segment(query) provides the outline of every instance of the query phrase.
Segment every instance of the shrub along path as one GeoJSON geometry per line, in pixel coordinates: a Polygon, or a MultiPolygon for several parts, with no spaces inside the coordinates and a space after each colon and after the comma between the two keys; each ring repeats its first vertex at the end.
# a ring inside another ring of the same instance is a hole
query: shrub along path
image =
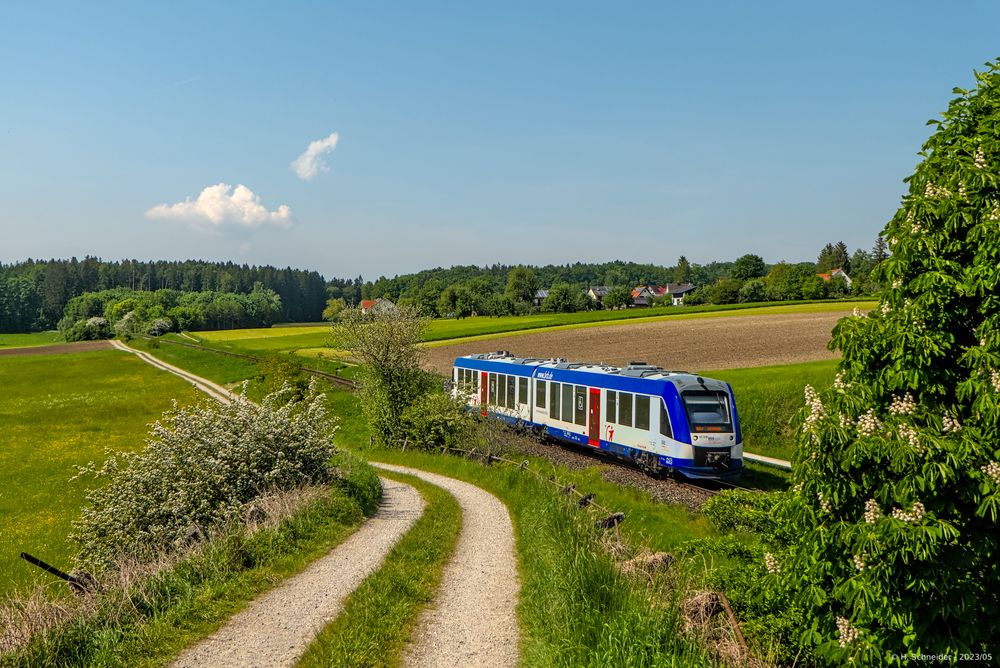
{"type": "Polygon", "coordinates": [[[204,641],[185,651],[172,665],[176,668],[271,666],[293,666],[321,629],[339,613],[347,596],[356,589],[367,576],[378,569],[391,549],[422,515],[425,505],[424,498],[412,487],[383,477],[383,500],[378,512],[349,538],[332,551],[314,562],[305,570],[254,601],[245,609],[233,617],[218,631],[204,641]]]}
{"type": "Polygon", "coordinates": [[[437,597],[420,618],[410,646],[403,657],[406,666],[515,666],[519,658],[519,633],[516,610],[520,588],[512,523],[506,506],[493,495],[476,486],[447,477],[412,468],[372,462],[374,466],[391,471],[413,475],[448,491],[457,499],[464,516],[457,547],[445,569],[437,597]]]}

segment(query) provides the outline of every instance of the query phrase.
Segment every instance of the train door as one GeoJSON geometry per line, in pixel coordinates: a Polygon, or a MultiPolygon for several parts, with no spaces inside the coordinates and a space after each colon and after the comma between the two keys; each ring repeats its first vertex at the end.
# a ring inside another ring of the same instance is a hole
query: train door
{"type": "Polygon", "coordinates": [[[488,393],[488,372],[482,372],[480,386],[480,399],[481,415],[483,416],[487,415],[488,393]]]}
{"type": "Polygon", "coordinates": [[[600,417],[601,395],[600,389],[591,388],[589,398],[588,443],[593,446],[600,447],[600,417]]]}

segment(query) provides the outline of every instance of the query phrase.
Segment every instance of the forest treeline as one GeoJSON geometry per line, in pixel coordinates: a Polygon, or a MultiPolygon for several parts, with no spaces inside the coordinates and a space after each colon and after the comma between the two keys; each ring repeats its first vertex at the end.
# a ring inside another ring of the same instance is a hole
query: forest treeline
{"type": "Polygon", "coordinates": [[[280,296],[280,310],[273,319],[280,322],[320,321],[327,297],[328,284],[343,293],[356,294],[355,299],[360,298],[361,278],[327,280],[316,271],[204,261],[145,261],[129,260],[110,262],[87,256],[82,260],[32,260],[11,264],[0,264],[0,333],[23,332],[54,329],[61,318],[70,299],[87,293],[124,288],[139,291],[171,290],[194,293],[210,292],[250,295],[256,284],[280,296]]]}
{"type": "MultiPolygon", "coordinates": [[[[390,278],[383,277],[363,285],[361,292],[364,299],[387,298],[401,305],[413,305],[428,317],[467,316],[473,314],[494,316],[519,315],[537,311],[567,312],[599,308],[618,308],[631,306],[631,289],[645,285],[691,284],[697,289],[685,296],[685,304],[714,304],[832,298],[872,294],[878,287],[872,275],[875,266],[889,255],[884,240],[879,236],[871,250],[857,249],[851,253],[843,242],[825,244],[815,262],[767,264],[759,255],[746,254],[733,261],[717,261],[702,265],[689,262],[683,255],[671,266],[617,261],[602,263],[579,263],[538,267],[495,264],[487,267],[467,266],[431,269],[390,278]],[[584,295],[588,288],[594,286],[610,288],[605,298],[597,302],[584,295]],[[851,278],[828,274],[837,268],[851,278]],[[536,299],[537,290],[545,290],[548,296],[536,299]]],[[[352,303],[346,296],[330,291],[331,305],[326,315],[334,314],[339,306],[333,302],[352,303]]],[[[654,305],[670,304],[670,296],[654,299],[654,305]]]]}

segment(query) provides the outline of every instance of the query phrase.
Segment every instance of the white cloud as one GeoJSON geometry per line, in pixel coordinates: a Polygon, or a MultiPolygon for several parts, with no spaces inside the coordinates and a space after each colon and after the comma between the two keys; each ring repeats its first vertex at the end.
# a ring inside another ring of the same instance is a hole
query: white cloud
{"type": "Polygon", "coordinates": [[[261,204],[260,197],[242,184],[233,187],[224,182],[204,188],[195,201],[189,198],[174,204],[160,204],[148,210],[145,215],[149,220],[169,220],[182,222],[204,229],[218,229],[228,225],[250,228],[254,228],[269,224],[287,228],[291,223],[291,211],[287,205],[280,205],[276,210],[271,211],[261,204]]]}
{"type": "Polygon", "coordinates": [[[306,150],[290,164],[290,168],[303,180],[310,181],[321,171],[329,171],[326,163],[322,160],[322,156],[334,150],[339,140],[338,132],[332,132],[328,137],[310,142],[306,150]]]}

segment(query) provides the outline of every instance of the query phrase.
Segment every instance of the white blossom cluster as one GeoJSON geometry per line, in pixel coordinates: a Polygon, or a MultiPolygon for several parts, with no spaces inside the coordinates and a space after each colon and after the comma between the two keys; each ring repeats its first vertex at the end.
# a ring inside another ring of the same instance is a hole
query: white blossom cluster
{"type": "Polygon", "coordinates": [[[895,396],[893,399],[889,409],[890,413],[897,415],[908,415],[913,413],[916,408],[916,404],[912,394],[908,392],[903,397],[895,396]]]}
{"type": "Polygon", "coordinates": [[[769,574],[775,574],[780,573],[780,566],[777,560],[774,555],[768,552],[764,556],[765,565],[767,570],[769,574]]]}
{"type": "Polygon", "coordinates": [[[922,225],[918,222],[912,222],[910,229],[911,233],[915,235],[921,233],[924,229],[922,225]]]}
{"type": "Polygon", "coordinates": [[[875,415],[873,409],[868,409],[870,410],[858,419],[857,426],[858,431],[861,436],[869,436],[875,433],[881,428],[882,424],[875,415]]]}
{"type": "Polygon", "coordinates": [[[963,199],[966,197],[967,191],[965,186],[963,182],[960,182],[959,186],[958,191],[959,198],[963,199]]]}
{"type": "Polygon", "coordinates": [[[994,200],[990,203],[992,204],[988,217],[988,221],[996,221],[1000,220],[1000,202],[994,200]]]}
{"type": "Polygon", "coordinates": [[[810,414],[806,417],[803,428],[807,431],[813,431],[819,421],[825,414],[825,409],[816,391],[812,386],[807,384],[804,389],[805,403],[810,409],[810,414]]]}
{"type": "Polygon", "coordinates": [[[853,421],[847,414],[841,413],[839,416],[839,423],[840,427],[845,429],[849,428],[853,425],[853,421]]]}
{"type": "Polygon", "coordinates": [[[828,499],[826,499],[822,492],[818,492],[817,497],[820,507],[824,513],[831,513],[831,505],[828,499]]]}
{"type": "Polygon", "coordinates": [[[893,509],[891,516],[895,519],[902,521],[915,523],[920,521],[926,513],[924,506],[920,501],[916,501],[913,505],[910,511],[905,511],[900,508],[893,509]]]}
{"type": "Polygon", "coordinates": [[[868,524],[874,524],[882,515],[881,510],[877,502],[873,498],[866,501],[865,506],[864,521],[868,524]]]}
{"type": "Polygon", "coordinates": [[[974,164],[976,168],[981,169],[985,169],[987,165],[985,155],[983,150],[980,146],[976,151],[974,157],[974,164]]]}
{"type": "Polygon", "coordinates": [[[210,402],[174,408],[152,426],[144,450],[112,456],[100,469],[93,465],[82,470],[108,477],[108,483],[91,492],[81,520],[74,524],[74,537],[81,542],[81,561],[99,568],[123,556],[144,557],[183,543],[191,534],[203,534],[214,526],[239,516],[244,505],[266,493],[328,481],[335,473],[330,464],[334,451],[330,437],[334,429],[327,415],[323,397],[312,384],[305,400],[292,401],[293,391],[287,385],[255,405],[242,394],[227,406],[210,402]]]}
{"type": "Polygon", "coordinates": [[[794,493],[801,493],[804,487],[802,482],[798,482],[792,488],[794,493]]]}
{"type": "Polygon", "coordinates": [[[848,389],[849,385],[845,380],[845,375],[843,371],[838,371],[835,377],[834,381],[833,386],[838,392],[843,393],[848,389]]]}
{"type": "Polygon", "coordinates": [[[924,449],[920,442],[916,429],[909,425],[901,424],[898,429],[900,438],[908,442],[909,445],[916,450],[918,454],[922,454],[924,449]]]}
{"type": "Polygon", "coordinates": [[[855,567],[857,571],[862,571],[866,568],[865,555],[861,554],[862,555],[855,555],[851,558],[855,567]]]}
{"type": "Polygon", "coordinates": [[[855,307],[853,310],[853,317],[860,318],[866,318],[867,314],[859,309],[860,308],[855,307]]]}
{"type": "Polygon", "coordinates": [[[836,621],[838,629],[839,639],[839,643],[841,647],[845,647],[855,641],[860,636],[859,630],[854,627],[850,624],[849,620],[843,617],[838,617],[836,621]]]}
{"type": "Polygon", "coordinates": [[[926,197],[946,197],[950,195],[950,191],[946,188],[937,186],[931,182],[928,182],[925,187],[925,191],[924,193],[926,197]]]}
{"type": "Polygon", "coordinates": [[[986,475],[992,479],[995,484],[1000,485],[1000,464],[996,461],[991,461],[986,465],[982,466],[980,470],[986,475]]]}
{"type": "Polygon", "coordinates": [[[880,312],[884,315],[888,314],[891,310],[891,307],[888,302],[883,302],[880,307],[880,312]]]}
{"type": "Polygon", "coordinates": [[[944,413],[942,417],[942,430],[945,432],[949,432],[956,433],[960,431],[962,427],[957,417],[954,417],[948,413],[944,413]]]}
{"type": "Polygon", "coordinates": [[[892,282],[892,287],[893,289],[897,289],[901,288],[903,283],[902,279],[898,278],[892,282]]]}
{"type": "Polygon", "coordinates": [[[993,387],[996,392],[1000,392],[1000,371],[996,370],[991,370],[991,383],[993,387]]]}

